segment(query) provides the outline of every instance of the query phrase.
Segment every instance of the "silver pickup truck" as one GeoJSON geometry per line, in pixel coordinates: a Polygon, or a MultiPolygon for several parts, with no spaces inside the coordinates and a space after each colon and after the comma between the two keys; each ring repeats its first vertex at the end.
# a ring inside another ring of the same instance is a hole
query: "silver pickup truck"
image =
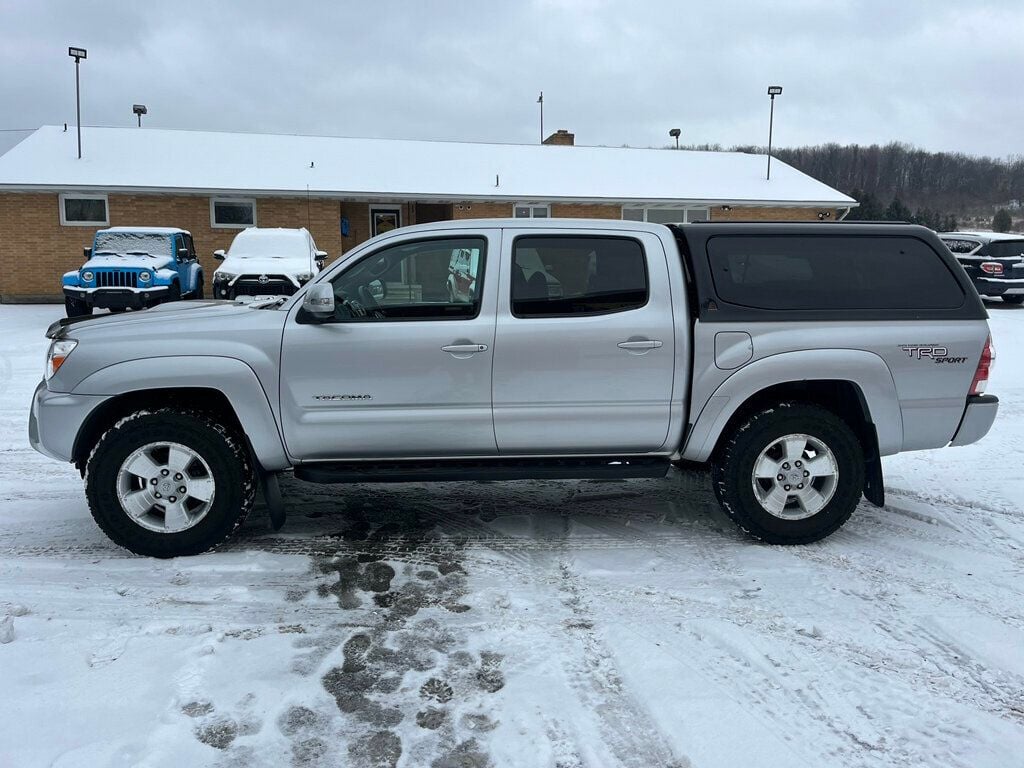
{"type": "Polygon", "coordinates": [[[669,226],[619,221],[553,220],[473,220],[401,228],[358,246],[294,295],[247,307],[213,301],[167,304],[143,314],[65,319],[51,326],[47,370],[32,403],[29,438],[38,451],[80,468],[92,516],[115,542],[137,553],[161,557],[200,553],[220,543],[242,524],[261,486],[275,527],[285,520],[277,478],[283,471],[315,483],[663,477],[673,464],[710,464],[715,492],[725,512],[750,535],[769,543],[792,544],[818,541],[843,525],[863,496],[876,505],[884,503],[880,456],[971,443],[988,433],[999,402],[983,392],[994,356],[984,307],[960,265],[932,231],[911,225],[703,223],[669,226]],[[453,265],[469,270],[459,291],[449,289],[453,265]]]}

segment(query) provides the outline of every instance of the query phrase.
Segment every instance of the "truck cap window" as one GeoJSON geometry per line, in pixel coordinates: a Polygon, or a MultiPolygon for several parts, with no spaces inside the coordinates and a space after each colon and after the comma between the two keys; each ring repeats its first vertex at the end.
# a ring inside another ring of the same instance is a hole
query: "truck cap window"
{"type": "Polygon", "coordinates": [[[523,236],[514,242],[511,287],[512,312],[516,317],[527,318],[592,315],[624,311],[644,306],[648,299],[648,281],[643,249],[638,241],[623,237],[523,236]]]}
{"type": "Polygon", "coordinates": [[[952,309],[964,305],[965,294],[956,278],[936,252],[925,242],[913,237],[821,236],[715,236],[707,244],[708,257],[716,292],[722,300],[734,305],[763,309],[793,310],[952,309]]]}
{"type": "Polygon", "coordinates": [[[486,242],[483,237],[460,237],[411,241],[384,248],[362,258],[333,280],[336,303],[336,321],[352,322],[466,319],[476,318],[480,310],[486,242]]]}

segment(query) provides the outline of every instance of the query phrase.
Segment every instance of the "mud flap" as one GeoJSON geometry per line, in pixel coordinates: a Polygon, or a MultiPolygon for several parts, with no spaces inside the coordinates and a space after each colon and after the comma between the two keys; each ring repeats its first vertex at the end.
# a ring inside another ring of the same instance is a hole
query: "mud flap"
{"type": "Polygon", "coordinates": [[[286,513],[279,485],[278,473],[264,472],[260,474],[261,484],[272,530],[277,531],[282,528],[286,520],[286,513]]]}
{"type": "Polygon", "coordinates": [[[865,475],[863,495],[870,503],[877,507],[884,507],[884,481],[880,458],[877,454],[872,457],[865,460],[865,475]]]}

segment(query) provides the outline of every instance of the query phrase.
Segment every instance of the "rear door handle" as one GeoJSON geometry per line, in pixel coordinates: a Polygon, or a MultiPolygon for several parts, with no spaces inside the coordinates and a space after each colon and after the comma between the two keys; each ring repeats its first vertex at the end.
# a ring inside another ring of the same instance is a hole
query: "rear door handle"
{"type": "Polygon", "coordinates": [[[635,340],[631,341],[618,342],[617,346],[622,349],[629,350],[647,350],[659,348],[663,346],[663,342],[656,340],[635,340]]]}
{"type": "Polygon", "coordinates": [[[454,344],[454,345],[441,346],[441,351],[453,354],[473,354],[486,351],[488,349],[487,345],[481,344],[454,344]]]}

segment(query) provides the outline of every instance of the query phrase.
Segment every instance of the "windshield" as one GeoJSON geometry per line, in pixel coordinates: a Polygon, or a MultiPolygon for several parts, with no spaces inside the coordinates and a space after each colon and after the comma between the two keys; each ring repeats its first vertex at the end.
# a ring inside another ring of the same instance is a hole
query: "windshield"
{"type": "Polygon", "coordinates": [[[230,248],[228,255],[234,258],[307,258],[310,252],[305,238],[293,233],[255,232],[251,233],[242,233],[236,237],[230,248]]]}
{"type": "Polygon", "coordinates": [[[93,255],[136,255],[141,254],[164,257],[173,256],[171,243],[173,238],[165,234],[130,232],[98,232],[95,239],[93,255]]]}

